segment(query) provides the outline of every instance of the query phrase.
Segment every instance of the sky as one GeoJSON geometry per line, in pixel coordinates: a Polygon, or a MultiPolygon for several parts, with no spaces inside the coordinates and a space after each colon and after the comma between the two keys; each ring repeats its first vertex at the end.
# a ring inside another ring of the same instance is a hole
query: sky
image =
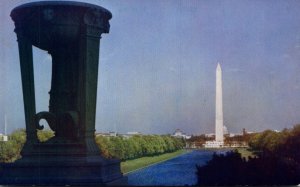
{"type": "MultiPolygon", "coordinates": [[[[300,122],[300,0],[242,0],[212,0],[208,1],[200,0],[123,0],[81,0],[85,2],[95,4],[110,10],[113,16],[110,22],[110,33],[101,35],[99,74],[97,95],[96,132],[115,131],[121,133],[137,131],[147,134],[165,134],[172,133],[178,128],[188,134],[214,133],[215,113],[215,72],[218,61],[221,65],[223,78],[223,101],[224,123],[230,133],[239,133],[244,128],[249,131],[262,131],[266,129],[280,130],[292,127],[300,122]]],[[[4,115],[7,116],[7,129],[8,133],[25,126],[21,81],[17,42],[13,22],[10,17],[10,12],[14,7],[34,0],[2,0],[0,6],[0,132],[4,132],[4,115]]],[[[36,103],[37,112],[48,110],[51,72],[51,56],[45,51],[34,48],[34,64],[36,103]]]]}

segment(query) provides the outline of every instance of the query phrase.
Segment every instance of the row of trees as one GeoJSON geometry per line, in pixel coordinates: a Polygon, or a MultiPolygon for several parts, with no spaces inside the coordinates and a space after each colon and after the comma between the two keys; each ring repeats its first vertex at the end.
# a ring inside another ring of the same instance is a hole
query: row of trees
{"type": "MultiPolygon", "coordinates": [[[[167,152],[172,152],[179,149],[183,148],[185,144],[183,139],[175,138],[168,135],[145,135],[141,136],[135,136],[128,138],[121,137],[117,136],[115,137],[111,137],[97,136],[96,141],[101,151],[102,155],[108,158],[118,158],[124,160],[136,158],[144,156],[149,156],[161,154],[167,152]]],[[[21,129],[13,132],[9,137],[9,141],[5,142],[0,142],[0,162],[12,162],[20,158],[20,153],[24,144],[26,140],[26,135],[25,130],[21,129]]],[[[43,142],[54,136],[53,131],[47,130],[38,131],[38,137],[41,142],[43,142]]]]}
{"type": "Polygon", "coordinates": [[[210,160],[204,167],[197,166],[198,185],[203,185],[295,185],[300,183],[300,125],[296,125],[293,129],[286,129],[281,132],[277,132],[269,130],[257,134],[251,137],[249,141],[249,145],[257,154],[256,158],[250,157],[247,160],[241,156],[238,152],[230,152],[225,155],[214,155],[212,160],[210,160]]]}
{"type": "Polygon", "coordinates": [[[149,156],[158,155],[163,153],[172,152],[183,148],[185,144],[183,139],[172,137],[168,135],[137,135],[127,138],[118,136],[114,137],[97,136],[96,141],[103,155],[108,158],[117,158],[123,160],[133,159],[145,156],[149,156]]]}
{"type": "MultiPolygon", "coordinates": [[[[20,129],[13,132],[13,133],[9,135],[9,141],[5,142],[1,141],[0,144],[0,162],[13,162],[21,157],[20,154],[21,151],[24,144],[26,140],[26,134],[24,129],[20,129]]],[[[41,142],[43,142],[54,136],[54,135],[53,131],[47,130],[43,131],[38,131],[38,137],[41,142]]]]}
{"type": "Polygon", "coordinates": [[[9,136],[9,141],[5,142],[1,141],[0,144],[0,162],[12,162],[19,158],[20,158],[20,153],[22,148],[24,144],[26,139],[25,132],[24,130],[18,130],[14,132],[9,136]]]}
{"type": "Polygon", "coordinates": [[[294,128],[290,129],[284,129],[284,130],[280,132],[276,132],[271,130],[267,130],[261,133],[259,133],[252,137],[250,141],[249,140],[249,145],[253,150],[262,152],[262,153],[266,154],[270,153],[274,153],[282,155],[283,154],[290,155],[294,155],[294,158],[295,157],[294,153],[299,152],[297,148],[300,144],[300,125],[296,125],[294,128]]]}

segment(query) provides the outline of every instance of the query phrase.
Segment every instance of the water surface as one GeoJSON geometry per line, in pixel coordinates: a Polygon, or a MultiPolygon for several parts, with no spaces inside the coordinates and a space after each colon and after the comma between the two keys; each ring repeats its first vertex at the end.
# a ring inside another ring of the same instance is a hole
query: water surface
{"type": "Polygon", "coordinates": [[[196,170],[196,165],[203,165],[212,158],[213,152],[222,153],[226,151],[222,150],[215,151],[209,150],[194,150],[188,153],[187,153],[166,161],[148,167],[125,175],[128,177],[128,185],[147,186],[154,185],[161,186],[163,185],[170,186],[196,185],[197,181],[196,170]]]}

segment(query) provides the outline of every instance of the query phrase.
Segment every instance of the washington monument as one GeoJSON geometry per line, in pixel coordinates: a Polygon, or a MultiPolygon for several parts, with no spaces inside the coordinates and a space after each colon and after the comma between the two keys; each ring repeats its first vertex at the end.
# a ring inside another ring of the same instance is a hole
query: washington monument
{"type": "Polygon", "coordinates": [[[219,142],[223,142],[224,141],[223,134],[223,111],[222,94],[222,72],[220,64],[218,63],[216,70],[216,109],[215,134],[215,141],[219,142]]]}

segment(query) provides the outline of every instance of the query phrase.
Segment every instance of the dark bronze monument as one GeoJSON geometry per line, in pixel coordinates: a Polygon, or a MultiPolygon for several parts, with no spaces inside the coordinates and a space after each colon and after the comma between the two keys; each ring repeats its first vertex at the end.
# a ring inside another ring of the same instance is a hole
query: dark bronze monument
{"type": "Polygon", "coordinates": [[[74,185],[91,185],[108,183],[123,178],[120,169],[120,162],[116,160],[109,160],[102,157],[99,149],[95,142],[95,119],[98,71],[99,49],[101,34],[109,32],[109,21],[112,15],[109,11],[99,6],[84,3],[65,1],[45,1],[21,5],[12,10],[11,16],[15,24],[15,30],[17,37],[21,69],[27,140],[21,152],[22,158],[11,164],[1,164],[0,179],[1,184],[74,185]],[[32,51],[32,46],[45,50],[52,56],[52,75],[49,106],[49,111],[36,112],[35,101],[34,77],[32,51]],[[45,142],[39,142],[37,135],[37,130],[42,130],[43,126],[39,125],[40,119],[45,119],[55,133],[54,137],[45,142]]]}

